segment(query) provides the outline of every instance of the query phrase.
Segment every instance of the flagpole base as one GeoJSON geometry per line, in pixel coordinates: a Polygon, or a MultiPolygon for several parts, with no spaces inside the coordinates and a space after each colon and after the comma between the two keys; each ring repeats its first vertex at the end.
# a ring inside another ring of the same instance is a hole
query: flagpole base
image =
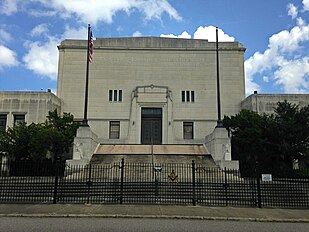
{"type": "Polygon", "coordinates": [[[218,120],[217,123],[216,128],[224,128],[223,122],[220,120],[218,120]]]}
{"type": "Polygon", "coordinates": [[[82,123],[81,124],[82,127],[89,127],[88,120],[87,119],[83,119],[82,123]]]}

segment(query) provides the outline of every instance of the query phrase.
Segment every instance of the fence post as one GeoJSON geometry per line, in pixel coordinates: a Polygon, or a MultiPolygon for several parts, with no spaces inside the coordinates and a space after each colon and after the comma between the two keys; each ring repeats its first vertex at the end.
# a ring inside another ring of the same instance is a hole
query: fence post
{"type": "Polygon", "coordinates": [[[58,187],[59,181],[59,173],[60,159],[62,159],[58,156],[56,156],[54,164],[55,166],[55,176],[54,187],[53,200],[53,204],[56,204],[57,202],[58,187]]]}
{"type": "Polygon", "coordinates": [[[91,203],[90,202],[90,190],[92,183],[91,178],[92,166],[93,165],[89,164],[88,180],[87,183],[88,190],[87,199],[87,204],[91,203]]]}
{"type": "Polygon", "coordinates": [[[261,198],[261,191],[260,180],[260,176],[259,163],[256,157],[255,160],[255,171],[257,183],[257,187],[258,201],[258,207],[260,208],[262,207],[261,198]]]}
{"type": "Polygon", "coordinates": [[[261,208],[262,208],[261,199],[261,194],[260,179],[258,175],[257,177],[257,186],[258,200],[258,207],[261,208]]]}
{"type": "Polygon", "coordinates": [[[225,166],[224,169],[225,185],[224,183],[225,191],[225,196],[226,206],[228,206],[228,190],[227,175],[227,171],[225,166]]]}
{"type": "Polygon", "coordinates": [[[195,176],[195,172],[196,168],[195,167],[195,162],[196,161],[192,160],[192,200],[193,206],[196,206],[196,189],[195,176]]]}
{"type": "Polygon", "coordinates": [[[123,204],[123,186],[124,182],[123,184],[124,180],[124,158],[122,158],[121,163],[121,168],[120,166],[121,170],[121,178],[120,193],[120,204],[123,204]]]}

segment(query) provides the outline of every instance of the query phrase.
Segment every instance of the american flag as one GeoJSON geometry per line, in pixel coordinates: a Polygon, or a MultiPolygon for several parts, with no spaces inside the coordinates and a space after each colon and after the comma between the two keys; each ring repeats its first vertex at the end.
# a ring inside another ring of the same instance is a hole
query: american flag
{"type": "Polygon", "coordinates": [[[89,41],[89,62],[92,63],[93,59],[93,50],[94,44],[93,40],[92,31],[90,32],[89,41]]]}

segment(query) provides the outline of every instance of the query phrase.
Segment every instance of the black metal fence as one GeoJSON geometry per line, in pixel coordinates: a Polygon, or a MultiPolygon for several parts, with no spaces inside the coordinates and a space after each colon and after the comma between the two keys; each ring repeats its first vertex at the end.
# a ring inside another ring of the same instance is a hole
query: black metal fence
{"type": "Polygon", "coordinates": [[[49,171],[47,176],[44,166],[35,171],[36,175],[30,175],[27,166],[19,166],[19,171],[14,173],[11,165],[2,164],[0,171],[0,203],[81,203],[104,204],[167,204],[221,206],[268,207],[291,208],[309,208],[309,179],[274,178],[270,181],[263,181],[259,178],[242,178],[238,170],[232,170],[206,167],[201,165],[196,165],[194,161],[190,164],[139,164],[125,163],[122,159],[122,163],[97,165],[92,164],[84,166],[67,166],[55,165],[53,171],[49,171]],[[21,173],[29,173],[22,177],[21,173]]]}

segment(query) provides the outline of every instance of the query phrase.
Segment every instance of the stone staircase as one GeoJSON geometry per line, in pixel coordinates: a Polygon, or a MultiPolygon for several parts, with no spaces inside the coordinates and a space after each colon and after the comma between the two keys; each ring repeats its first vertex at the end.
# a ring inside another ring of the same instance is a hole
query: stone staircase
{"type": "Polygon", "coordinates": [[[191,164],[194,159],[196,164],[203,165],[209,167],[217,167],[213,159],[209,153],[207,149],[203,144],[187,145],[128,145],[113,145],[101,144],[97,149],[93,155],[90,164],[99,164],[116,163],[121,162],[122,157],[125,161],[125,163],[155,163],[170,163],[187,164],[191,164]]]}

